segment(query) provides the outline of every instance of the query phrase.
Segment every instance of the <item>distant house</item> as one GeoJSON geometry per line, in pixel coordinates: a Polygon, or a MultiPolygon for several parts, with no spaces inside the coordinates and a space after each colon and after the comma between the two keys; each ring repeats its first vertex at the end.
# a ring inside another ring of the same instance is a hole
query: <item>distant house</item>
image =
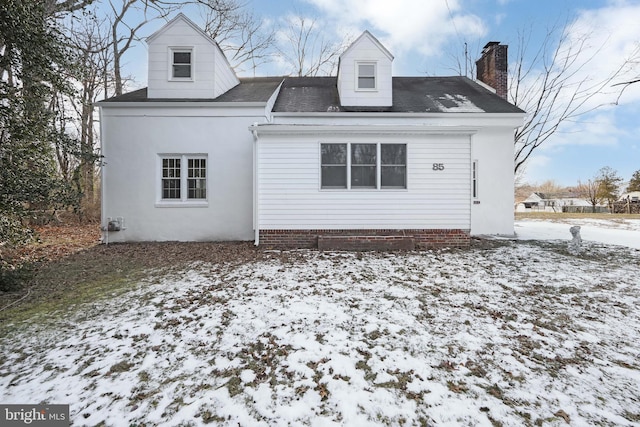
{"type": "Polygon", "coordinates": [[[633,192],[628,192],[621,195],[618,201],[625,202],[627,201],[636,203],[640,202],[640,191],[631,191],[633,192]]]}
{"type": "Polygon", "coordinates": [[[399,240],[411,246],[466,246],[475,234],[513,234],[513,130],[523,123],[523,112],[495,93],[506,95],[506,46],[494,42],[487,44],[478,65],[479,82],[463,77],[392,77],[393,55],[367,30],[340,56],[337,77],[237,77],[217,44],[181,13],[149,38],[149,87],[100,102],[102,149],[105,165],[102,170],[102,218],[105,241],[213,240],[252,240],[258,245],[289,247],[316,247],[323,242],[344,243],[348,241],[391,243],[399,240]]]}
{"type": "MultiPolygon", "coordinates": [[[[551,194],[538,192],[534,192],[526,199],[516,205],[516,212],[526,212],[530,211],[537,212],[592,212],[593,208],[592,204],[580,196],[576,193],[567,192],[556,194],[551,194]]],[[[608,211],[608,207],[599,205],[596,208],[596,212],[601,212],[608,211]]]]}

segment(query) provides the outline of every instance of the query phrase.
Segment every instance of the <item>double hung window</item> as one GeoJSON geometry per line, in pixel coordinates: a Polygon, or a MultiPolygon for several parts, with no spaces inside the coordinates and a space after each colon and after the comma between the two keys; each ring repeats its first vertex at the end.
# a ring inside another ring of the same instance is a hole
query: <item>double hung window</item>
{"type": "Polygon", "coordinates": [[[351,144],[351,188],[377,188],[377,144],[351,144]]]}
{"type": "Polygon", "coordinates": [[[321,189],[407,189],[406,173],[407,157],[405,144],[357,143],[348,143],[332,144],[321,144],[321,189]]]}
{"type": "Polygon", "coordinates": [[[206,199],[206,158],[188,158],[187,161],[188,174],[187,179],[187,187],[188,191],[187,196],[188,199],[206,199]]]}
{"type": "Polygon", "coordinates": [[[360,61],[357,65],[357,90],[374,90],[377,88],[376,79],[376,62],[366,62],[362,63],[360,61]]]}
{"type": "Polygon", "coordinates": [[[180,201],[206,201],[207,197],[207,156],[173,155],[161,156],[161,170],[160,197],[161,201],[167,201],[171,202],[180,201]]]}
{"type": "Polygon", "coordinates": [[[162,199],[170,200],[177,199],[181,199],[181,158],[162,158],[162,199]]]}
{"type": "Polygon", "coordinates": [[[193,50],[189,48],[173,48],[170,50],[171,68],[171,80],[191,80],[193,77],[193,50]]]}
{"type": "Polygon", "coordinates": [[[347,188],[347,144],[321,144],[321,187],[329,189],[334,188],[347,188]]]}
{"type": "Polygon", "coordinates": [[[380,148],[381,154],[381,188],[392,188],[403,189],[407,187],[406,182],[406,144],[381,144],[380,148]]]}

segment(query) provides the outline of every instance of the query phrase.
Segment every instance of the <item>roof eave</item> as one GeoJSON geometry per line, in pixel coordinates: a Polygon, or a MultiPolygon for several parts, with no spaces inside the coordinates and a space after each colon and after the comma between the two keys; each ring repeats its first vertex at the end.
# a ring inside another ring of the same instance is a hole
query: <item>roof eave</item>
{"type": "Polygon", "coordinates": [[[181,20],[186,23],[198,33],[206,39],[212,44],[217,46],[217,42],[207,34],[196,24],[181,12],[174,17],[174,18],[170,20],[158,30],[146,38],[147,44],[151,42],[160,35],[165,32],[179,20],[181,20]]]}
{"type": "Polygon", "coordinates": [[[249,130],[258,134],[285,135],[283,134],[296,135],[338,134],[345,135],[351,134],[368,135],[381,135],[392,134],[396,135],[401,134],[405,135],[414,134],[441,134],[472,135],[478,132],[482,128],[478,126],[444,126],[422,125],[335,125],[281,124],[261,123],[250,126],[249,130]]]}
{"type": "Polygon", "coordinates": [[[389,60],[393,61],[394,57],[388,49],[374,36],[366,29],[357,39],[352,42],[349,46],[339,57],[339,59],[352,49],[362,38],[367,37],[379,48],[381,52],[382,52],[387,56],[389,60]]]}
{"type": "Polygon", "coordinates": [[[269,102],[226,102],[204,101],[180,101],[182,100],[170,101],[166,100],[160,101],[150,101],[133,101],[129,102],[125,101],[101,101],[94,104],[99,107],[139,108],[143,107],[148,108],[173,108],[177,107],[220,108],[264,108],[269,102]]]}
{"type": "Polygon", "coordinates": [[[496,113],[482,112],[272,112],[274,117],[285,117],[289,116],[296,117],[388,117],[399,118],[403,117],[418,118],[422,117],[435,118],[466,118],[471,117],[494,118],[506,118],[521,119],[525,117],[525,112],[496,113]]]}

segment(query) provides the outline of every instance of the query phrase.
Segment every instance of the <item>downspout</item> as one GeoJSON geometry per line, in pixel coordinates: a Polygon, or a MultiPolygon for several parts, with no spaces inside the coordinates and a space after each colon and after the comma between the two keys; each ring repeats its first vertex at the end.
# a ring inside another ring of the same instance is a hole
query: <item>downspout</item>
{"type": "MultiPolygon", "coordinates": [[[[260,242],[259,207],[259,193],[258,170],[259,161],[258,148],[258,133],[257,131],[259,123],[255,122],[250,128],[254,139],[253,144],[253,213],[254,235],[254,245],[258,246],[260,242]]],[[[265,108],[265,119],[266,123],[272,123],[273,119],[273,115],[271,113],[285,79],[283,79],[278,86],[267,102],[265,108]]]]}
{"type": "Polygon", "coordinates": [[[105,141],[103,110],[102,106],[99,106],[100,134],[100,155],[101,153],[100,165],[101,198],[101,228],[103,232],[103,242],[108,245],[109,232],[108,227],[108,220],[105,226],[106,210],[106,173],[105,169],[106,163],[104,159],[106,158],[105,153],[105,148],[104,139],[105,141]]]}
{"type": "Polygon", "coordinates": [[[253,209],[254,219],[253,217],[254,225],[254,245],[257,246],[259,245],[259,221],[258,188],[258,142],[257,127],[258,123],[255,122],[251,129],[253,137],[253,209]]]}

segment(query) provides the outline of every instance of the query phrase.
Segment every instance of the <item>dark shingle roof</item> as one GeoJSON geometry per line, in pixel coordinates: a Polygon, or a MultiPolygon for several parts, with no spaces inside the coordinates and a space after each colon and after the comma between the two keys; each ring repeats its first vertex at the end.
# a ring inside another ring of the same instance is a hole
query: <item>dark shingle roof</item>
{"type": "Polygon", "coordinates": [[[336,77],[259,77],[257,78],[240,78],[240,84],[215,99],[149,99],[145,88],[102,101],[103,103],[118,102],[267,102],[281,82],[285,80],[272,111],[277,112],[379,112],[414,113],[468,112],[505,113],[523,113],[521,109],[509,103],[477,83],[465,77],[393,77],[393,105],[389,107],[370,107],[340,106],[336,77]]]}
{"type": "Polygon", "coordinates": [[[284,77],[258,77],[254,78],[240,78],[241,83],[219,97],[214,101],[221,102],[266,102],[274,93],[279,84],[283,81],[284,77]]]}
{"type": "Polygon", "coordinates": [[[335,107],[336,111],[340,111],[340,103],[336,83],[336,77],[287,77],[284,82],[273,109],[274,112],[327,112],[331,107],[335,107]]]}
{"type": "Polygon", "coordinates": [[[240,84],[216,98],[202,99],[198,99],[182,98],[178,99],[156,98],[150,99],[147,95],[147,88],[141,89],[101,101],[105,103],[116,102],[267,102],[284,78],[282,77],[259,77],[257,78],[240,78],[240,84]]]}
{"type": "Polygon", "coordinates": [[[340,106],[335,77],[293,77],[286,78],[274,107],[273,112],[356,112],[379,111],[405,113],[471,112],[504,113],[523,113],[521,110],[475,82],[465,77],[393,77],[393,105],[389,107],[358,107],[340,106]]]}

